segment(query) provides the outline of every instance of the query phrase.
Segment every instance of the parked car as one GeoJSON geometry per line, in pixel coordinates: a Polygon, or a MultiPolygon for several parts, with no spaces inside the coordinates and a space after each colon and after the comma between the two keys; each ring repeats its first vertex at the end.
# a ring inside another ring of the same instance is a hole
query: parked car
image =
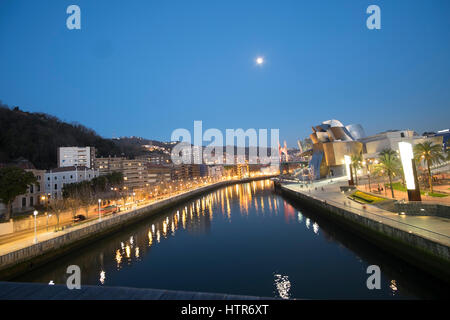
{"type": "Polygon", "coordinates": [[[101,213],[104,214],[112,213],[116,213],[117,211],[118,210],[116,205],[108,205],[110,206],[102,207],[100,210],[101,213]]]}
{"type": "Polygon", "coordinates": [[[86,220],[86,217],[83,215],[76,215],[73,220],[74,222],[78,222],[86,220]]]}

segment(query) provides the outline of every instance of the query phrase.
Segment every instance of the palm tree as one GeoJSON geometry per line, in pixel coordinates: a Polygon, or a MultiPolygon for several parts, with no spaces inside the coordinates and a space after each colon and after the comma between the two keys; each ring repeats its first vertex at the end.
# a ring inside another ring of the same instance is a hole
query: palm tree
{"type": "Polygon", "coordinates": [[[387,174],[391,190],[392,198],[395,198],[393,189],[393,185],[392,178],[400,173],[401,167],[400,161],[395,151],[389,148],[381,151],[378,159],[379,163],[375,167],[375,172],[381,175],[387,174]]]}
{"type": "Polygon", "coordinates": [[[430,191],[432,194],[433,190],[432,181],[431,167],[433,164],[437,164],[445,160],[445,158],[442,151],[442,147],[429,141],[424,142],[416,144],[414,147],[414,153],[415,159],[418,163],[423,162],[427,165],[428,174],[430,191]]]}
{"type": "Polygon", "coordinates": [[[357,170],[360,168],[361,168],[362,158],[361,154],[353,154],[351,157],[351,165],[354,171],[354,172],[356,183],[357,186],[358,184],[357,170]]]}

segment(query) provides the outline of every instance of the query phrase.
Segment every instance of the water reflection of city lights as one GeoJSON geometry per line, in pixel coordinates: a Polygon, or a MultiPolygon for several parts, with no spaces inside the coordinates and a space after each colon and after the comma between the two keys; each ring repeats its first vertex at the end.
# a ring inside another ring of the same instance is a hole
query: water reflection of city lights
{"type": "Polygon", "coordinates": [[[396,294],[398,290],[398,286],[397,285],[396,280],[391,280],[390,285],[391,286],[389,286],[391,290],[393,295],[395,295],[396,294]]]}
{"type": "Polygon", "coordinates": [[[99,280],[101,284],[104,284],[106,277],[105,271],[102,270],[100,273],[100,277],[99,280]]]}
{"type": "Polygon", "coordinates": [[[290,299],[290,293],[291,283],[289,280],[288,276],[284,276],[280,274],[275,274],[274,284],[277,291],[278,296],[283,299],[290,299]]]}
{"type": "Polygon", "coordinates": [[[148,246],[151,246],[153,241],[153,235],[151,231],[149,231],[148,233],[148,237],[149,243],[148,241],[148,246]]]}
{"type": "Polygon", "coordinates": [[[136,247],[135,250],[135,257],[138,258],[140,257],[140,254],[139,247],[136,247]]]}
{"type": "MultiPolygon", "coordinates": [[[[280,197],[269,192],[259,193],[260,189],[268,184],[256,183],[243,184],[239,187],[234,186],[222,189],[187,202],[179,207],[151,217],[140,231],[134,232],[132,236],[126,234],[117,241],[114,241],[114,247],[108,249],[108,254],[105,254],[105,264],[98,262],[98,267],[94,270],[93,281],[100,285],[106,284],[106,274],[104,270],[108,270],[108,285],[112,280],[116,281],[116,277],[112,275],[116,270],[111,271],[117,263],[117,269],[121,272],[130,272],[131,268],[127,267],[126,264],[137,263],[141,264],[140,260],[147,258],[157,260],[159,256],[158,243],[178,232],[177,238],[185,236],[189,233],[206,233],[214,230],[218,222],[231,221],[231,212],[235,220],[246,219],[246,215],[271,215],[279,214],[280,218],[276,220],[282,223],[284,219],[283,214],[287,214],[292,222],[298,227],[303,228],[304,219],[306,227],[318,235],[327,236],[326,231],[314,221],[314,216],[307,218],[307,210],[305,215],[280,197]],[[214,224],[210,223],[214,218],[214,224]],[[300,227],[297,222],[302,224],[300,227]]],[[[273,290],[277,297],[284,299],[289,299],[293,297],[295,287],[299,285],[291,275],[283,275],[278,273],[274,275],[273,290]]],[[[401,289],[396,280],[388,280],[387,292],[392,296],[399,296],[401,289]]],[[[272,228],[278,228],[275,224],[272,228]]]]}
{"type": "Polygon", "coordinates": [[[165,220],[163,223],[163,235],[166,236],[167,230],[167,224],[165,220]]]}
{"type": "Polygon", "coordinates": [[[288,223],[292,220],[295,219],[295,211],[293,207],[285,201],[283,201],[284,214],[286,223],[288,223]]]}
{"type": "Polygon", "coordinates": [[[119,267],[121,263],[122,260],[122,256],[119,249],[116,252],[115,259],[117,263],[118,268],[119,267]]]}
{"type": "MultiPolygon", "coordinates": [[[[183,230],[188,229],[191,224],[196,228],[198,223],[203,223],[203,217],[212,222],[214,217],[214,210],[217,209],[220,215],[220,206],[222,209],[222,214],[226,216],[228,221],[231,222],[231,214],[232,206],[236,203],[235,198],[241,210],[241,215],[248,215],[252,206],[258,214],[265,214],[264,209],[268,207],[271,211],[278,206],[277,198],[273,196],[254,196],[259,190],[271,185],[270,181],[264,182],[262,181],[250,183],[246,185],[234,185],[214,192],[192,201],[183,207],[172,212],[168,212],[165,217],[154,220],[147,232],[148,244],[148,248],[155,244],[154,239],[155,237],[156,243],[160,243],[162,239],[174,234],[180,225],[182,225],[183,230]]],[[[134,257],[138,262],[145,251],[141,251],[136,235],[132,235],[120,243],[120,247],[115,252],[115,259],[117,263],[117,268],[119,271],[124,258],[125,257],[130,264],[134,253],[134,257]]],[[[105,277],[100,273],[100,282],[104,281],[105,277]]],[[[144,242],[142,245],[147,246],[144,242]]]]}
{"type": "Polygon", "coordinates": [[[222,214],[225,214],[225,209],[224,211],[225,206],[224,195],[223,189],[220,194],[221,194],[221,206],[222,214]]]}
{"type": "Polygon", "coordinates": [[[313,225],[313,230],[315,234],[318,234],[319,228],[319,226],[315,221],[313,225]]]}

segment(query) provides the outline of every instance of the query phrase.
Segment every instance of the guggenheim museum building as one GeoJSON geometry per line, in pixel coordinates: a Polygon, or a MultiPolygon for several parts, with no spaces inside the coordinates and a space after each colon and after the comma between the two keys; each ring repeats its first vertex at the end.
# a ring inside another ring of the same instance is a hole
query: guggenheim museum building
{"type": "Polygon", "coordinates": [[[339,120],[327,120],[318,125],[312,127],[312,132],[310,135],[313,145],[311,150],[306,151],[311,157],[309,164],[309,178],[315,180],[327,177],[334,177],[342,176],[346,174],[344,159],[344,155],[361,154],[364,160],[376,159],[382,150],[388,148],[398,151],[398,143],[402,141],[409,142],[413,144],[429,141],[433,143],[442,145],[443,149],[447,149],[450,133],[448,129],[431,134],[421,136],[412,130],[391,130],[367,137],[361,124],[352,124],[345,126],[339,120]]]}

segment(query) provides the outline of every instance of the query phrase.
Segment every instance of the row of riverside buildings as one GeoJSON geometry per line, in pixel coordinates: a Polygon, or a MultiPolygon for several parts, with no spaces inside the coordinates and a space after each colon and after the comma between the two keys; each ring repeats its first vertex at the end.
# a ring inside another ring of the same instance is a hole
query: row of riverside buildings
{"type": "MultiPolygon", "coordinates": [[[[152,153],[132,159],[124,157],[96,157],[96,151],[94,147],[59,147],[57,153],[57,159],[58,167],[50,170],[44,170],[36,169],[32,163],[22,158],[17,160],[12,164],[32,173],[37,177],[37,183],[29,187],[27,193],[16,197],[12,205],[14,214],[27,213],[33,210],[36,205],[43,204],[50,199],[61,198],[63,189],[66,184],[88,181],[101,175],[105,175],[115,172],[122,172],[124,179],[124,186],[129,190],[143,189],[150,186],[171,181],[184,181],[207,177],[218,178],[225,176],[242,178],[249,175],[251,171],[259,172],[261,167],[257,165],[247,166],[249,165],[217,165],[191,164],[173,165],[170,159],[170,155],[158,153],[152,153]]],[[[6,211],[6,207],[0,203],[0,216],[6,211]]]]}

